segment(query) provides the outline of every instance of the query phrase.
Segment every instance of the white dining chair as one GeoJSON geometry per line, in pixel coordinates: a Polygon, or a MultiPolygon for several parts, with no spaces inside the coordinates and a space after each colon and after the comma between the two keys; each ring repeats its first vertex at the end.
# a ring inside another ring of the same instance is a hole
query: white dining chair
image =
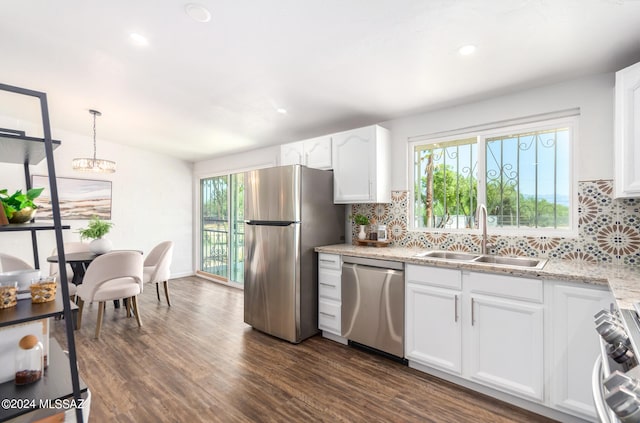
{"type": "MultiPolygon", "coordinates": [[[[69,242],[64,244],[64,248],[65,254],[72,253],[85,252],[89,251],[89,244],[80,242],[69,242]]],[[[72,283],[73,275],[74,275],[72,267],[68,264],[66,265],[67,280],[69,292],[69,296],[72,301],[75,301],[77,286],[72,283]]],[[[50,263],[50,267],[49,272],[50,276],[55,276],[57,280],[61,283],[59,275],[59,267],[58,263],[50,263]]],[[[53,248],[51,255],[53,256],[57,255],[57,248],[53,248]]]]}
{"type": "Polygon", "coordinates": [[[168,306],[171,306],[168,288],[168,281],[170,277],[170,267],[172,259],[172,255],[174,244],[172,241],[164,241],[155,246],[148,255],[144,261],[144,270],[143,277],[144,283],[155,283],[158,301],[160,301],[159,287],[159,283],[162,282],[164,287],[164,291],[168,306]]]}
{"type": "Polygon", "coordinates": [[[82,314],[85,302],[98,302],[98,314],[95,337],[99,338],[106,302],[123,298],[128,299],[127,306],[128,316],[132,308],[136,318],[138,326],[142,326],[137,297],[142,291],[143,283],[143,257],[138,251],[114,251],[95,258],[87,269],[82,284],[78,285],[76,294],[79,308],[77,323],[77,330],[81,327],[82,314]]]}
{"type": "Polygon", "coordinates": [[[34,268],[31,265],[19,258],[8,254],[0,253],[0,272],[9,272],[19,270],[30,270],[34,268]]]}

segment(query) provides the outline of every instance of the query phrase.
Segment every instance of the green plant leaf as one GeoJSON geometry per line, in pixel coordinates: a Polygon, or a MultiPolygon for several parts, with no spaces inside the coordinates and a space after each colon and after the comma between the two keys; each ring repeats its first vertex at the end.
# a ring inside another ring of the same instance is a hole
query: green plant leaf
{"type": "Polygon", "coordinates": [[[111,222],[100,220],[97,216],[93,216],[86,228],[82,228],[77,231],[80,235],[81,239],[97,239],[101,238],[108,233],[114,224],[111,222]]]}
{"type": "Polygon", "coordinates": [[[359,225],[368,225],[370,222],[369,218],[367,216],[357,213],[359,214],[351,215],[350,218],[354,219],[354,222],[359,225]]]}
{"type": "Polygon", "coordinates": [[[10,197],[8,194],[8,189],[4,189],[0,190],[0,199],[5,209],[5,213],[9,219],[14,213],[28,207],[35,209],[38,208],[32,200],[38,197],[45,188],[32,188],[25,194],[20,190],[15,191],[10,197]]]}
{"type": "Polygon", "coordinates": [[[6,203],[2,201],[3,202],[1,202],[4,209],[5,214],[8,219],[11,219],[16,210],[15,208],[6,203]]]}
{"type": "Polygon", "coordinates": [[[29,200],[33,200],[38,197],[40,196],[44,189],[44,187],[40,188],[32,188],[27,191],[26,195],[29,200]]]}

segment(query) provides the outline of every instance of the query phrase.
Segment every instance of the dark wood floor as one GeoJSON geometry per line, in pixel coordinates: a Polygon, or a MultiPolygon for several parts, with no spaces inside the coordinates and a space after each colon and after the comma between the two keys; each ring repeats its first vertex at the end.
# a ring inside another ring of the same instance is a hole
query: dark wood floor
{"type": "MultiPolygon", "coordinates": [[[[94,340],[97,306],[85,307],[83,326],[76,334],[80,373],[92,392],[91,421],[166,422],[251,422],[255,421],[312,422],[318,421],[339,422],[379,421],[405,422],[544,422],[549,420],[419,372],[384,358],[363,352],[316,336],[296,346],[258,332],[243,323],[243,292],[194,277],[171,280],[172,307],[157,301],[154,286],[147,287],[139,299],[144,327],[138,329],[134,318],[126,318],[124,310],[108,305],[100,340],[94,340]]],[[[52,324],[52,335],[64,344],[63,322],[58,320],[52,324]]]]}

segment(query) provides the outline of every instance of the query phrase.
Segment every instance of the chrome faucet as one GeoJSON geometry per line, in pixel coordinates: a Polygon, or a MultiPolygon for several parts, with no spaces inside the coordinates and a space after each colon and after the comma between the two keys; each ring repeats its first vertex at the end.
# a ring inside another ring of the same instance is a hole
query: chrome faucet
{"type": "Polygon", "coordinates": [[[480,225],[482,225],[482,231],[481,252],[483,255],[487,254],[487,215],[488,213],[485,204],[479,204],[476,211],[476,222],[480,230],[480,225]]]}

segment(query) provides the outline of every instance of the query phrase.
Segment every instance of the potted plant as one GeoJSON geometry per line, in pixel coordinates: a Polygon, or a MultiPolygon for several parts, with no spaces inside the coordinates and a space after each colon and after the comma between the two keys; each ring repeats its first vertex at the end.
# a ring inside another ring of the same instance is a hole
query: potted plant
{"type": "Polygon", "coordinates": [[[33,200],[41,194],[44,188],[33,188],[24,193],[23,194],[22,190],[18,190],[10,196],[7,189],[0,190],[0,202],[2,205],[4,213],[10,223],[25,223],[32,219],[37,208],[33,200]]]}
{"type": "Polygon", "coordinates": [[[367,234],[366,233],[366,226],[370,224],[370,220],[367,216],[358,213],[358,214],[353,215],[351,216],[355,223],[361,226],[358,235],[358,239],[362,240],[366,239],[367,234]]]}
{"type": "Polygon", "coordinates": [[[78,229],[81,239],[93,239],[89,245],[90,251],[96,254],[103,254],[109,252],[112,248],[112,244],[110,240],[103,238],[110,230],[114,224],[103,220],[96,216],[93,216],[86,228],[78,229]]]}

